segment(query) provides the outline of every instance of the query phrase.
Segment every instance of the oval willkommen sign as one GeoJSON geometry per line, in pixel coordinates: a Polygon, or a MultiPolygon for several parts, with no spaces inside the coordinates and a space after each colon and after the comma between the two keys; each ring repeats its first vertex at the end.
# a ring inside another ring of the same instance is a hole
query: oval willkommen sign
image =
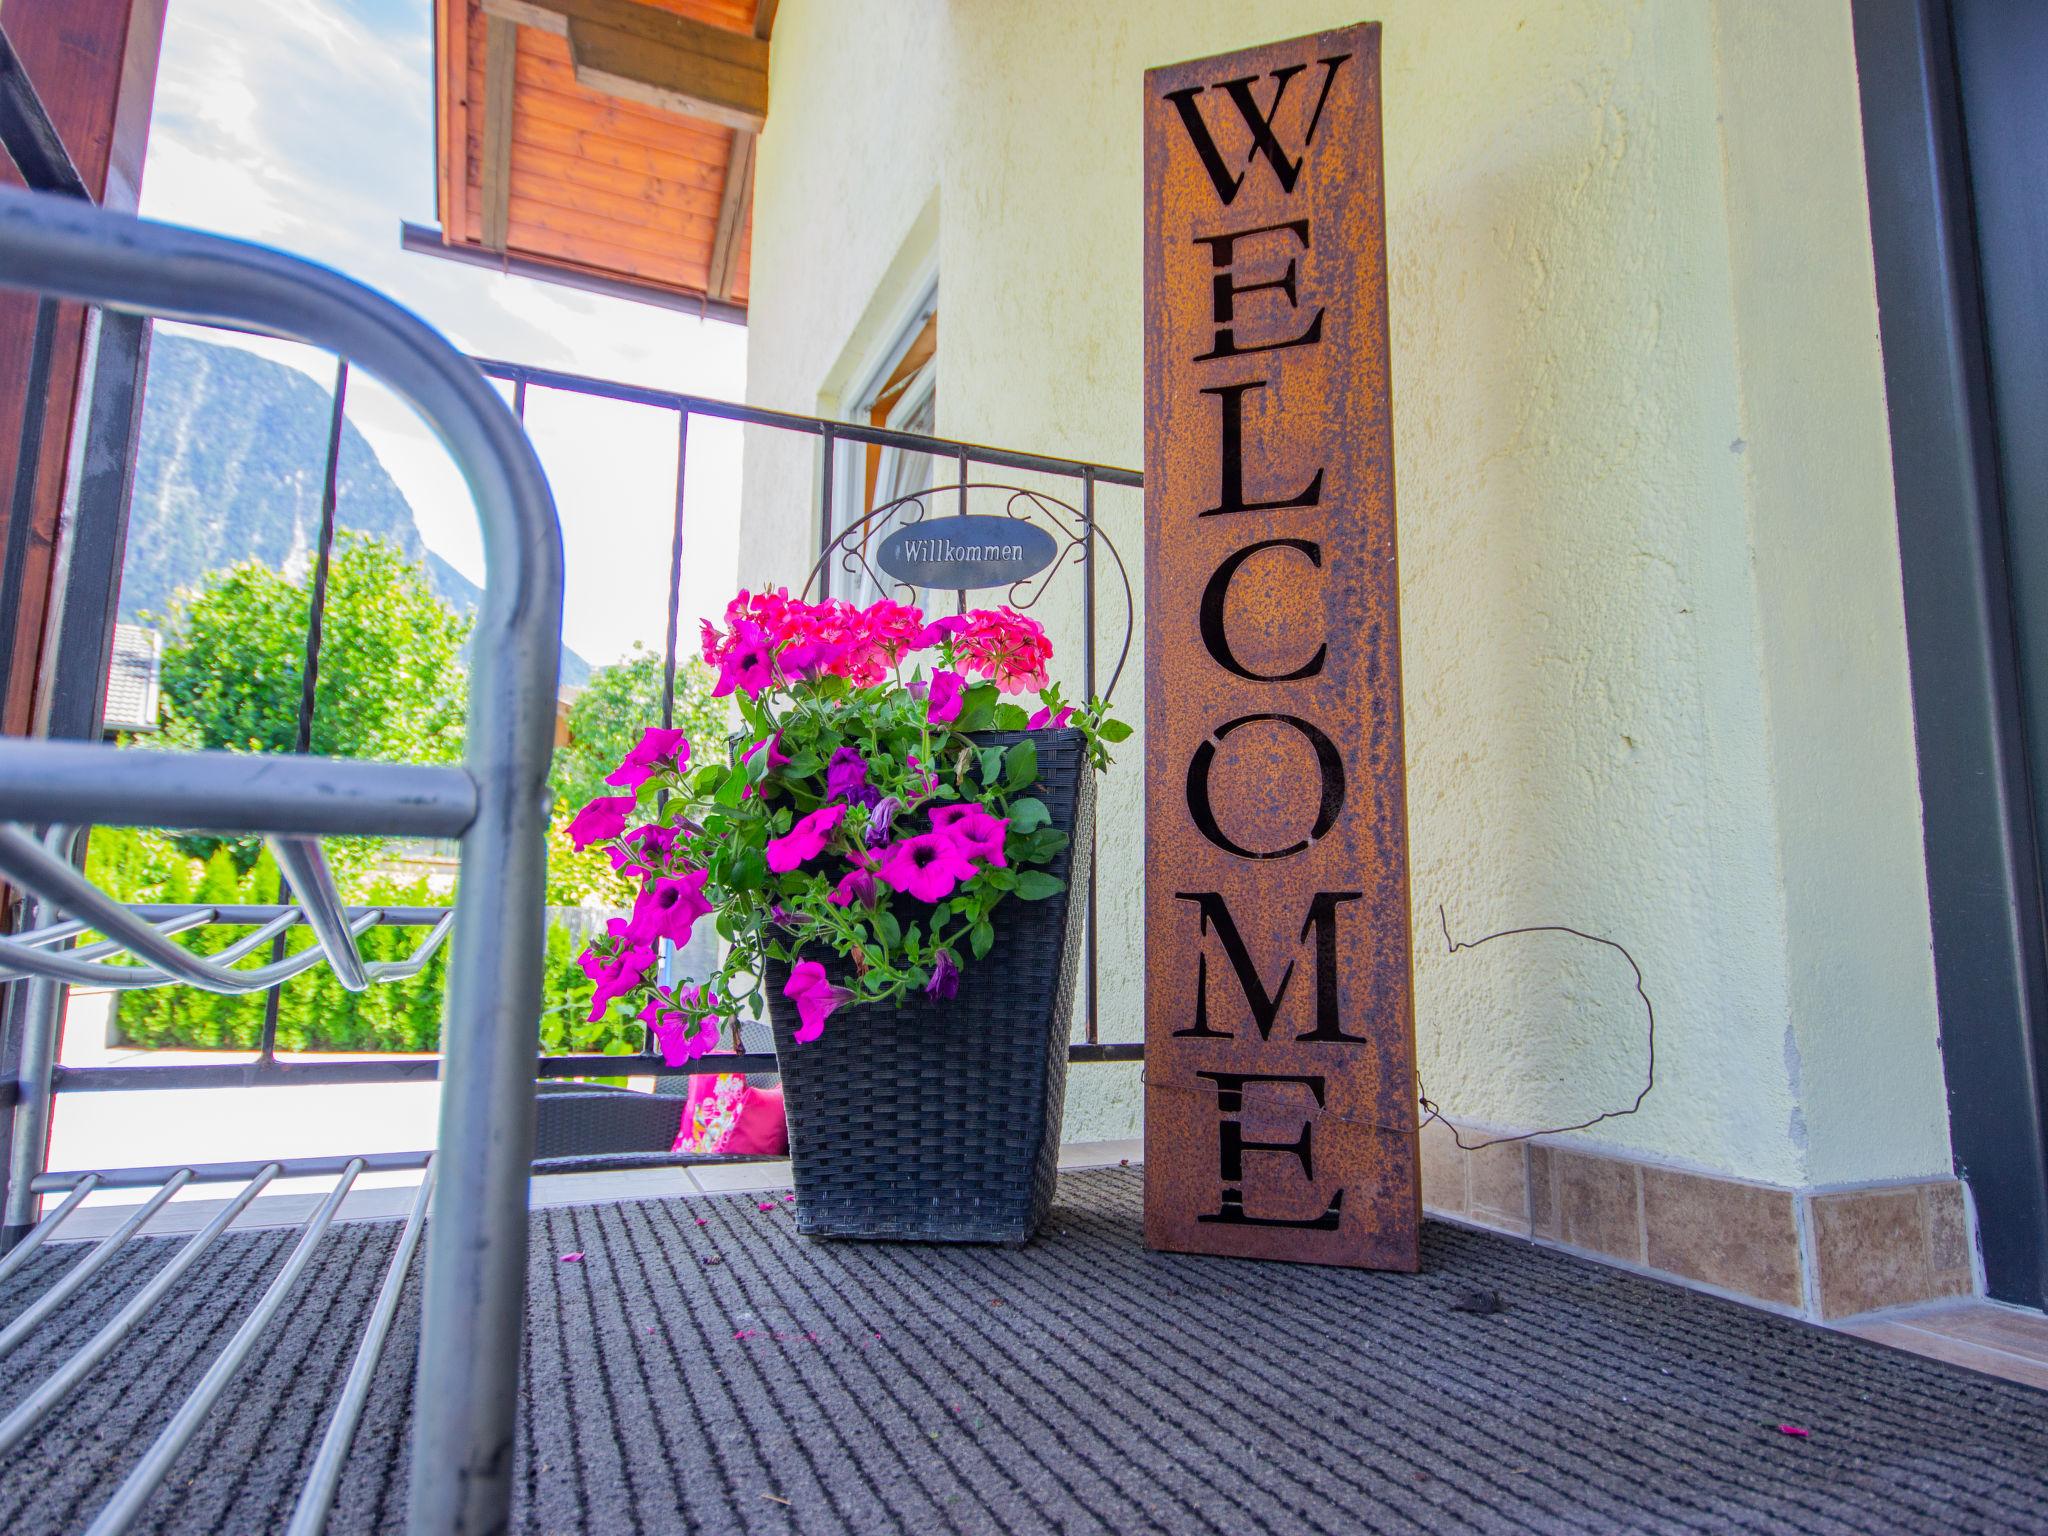
{"type": "Polygon", "coordinates": [[[1038,574],[1054,562],[1058,550],[1053,536],[1044,528],[1009,517],[960,515],[920,521],[897,529],[881,542],[875,558],[882,569],[897,580],[922,588],[957,590],[1006,586],[1038,574]]]}

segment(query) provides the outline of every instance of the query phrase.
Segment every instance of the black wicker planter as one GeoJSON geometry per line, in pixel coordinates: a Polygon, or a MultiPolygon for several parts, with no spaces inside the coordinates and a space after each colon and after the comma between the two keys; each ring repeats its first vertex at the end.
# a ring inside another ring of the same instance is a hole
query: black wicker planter
{"type": "Polygon", "coordinates": [[[945,1242],[1024,1243],[1034,1234],[1050,1207],[1057,1163],[1070,1027],[1090,852],[1095,786],[1080,731],[978,733],[984,746],[1034,740],[1041,770],[1036,793],[1071,842],[1046,870],[1067,882],[1065,892],[1038,902],[1008,899],[994,913],[995,943],[987,956],[966,966],[955,999],[843,1010],[830,1018],[821,1039],[794,1045],[795,1010],[781,995],[788,968],[770,963],[769,996],[788,1119],[799,1231],[809,1236],[945,1242]]]}

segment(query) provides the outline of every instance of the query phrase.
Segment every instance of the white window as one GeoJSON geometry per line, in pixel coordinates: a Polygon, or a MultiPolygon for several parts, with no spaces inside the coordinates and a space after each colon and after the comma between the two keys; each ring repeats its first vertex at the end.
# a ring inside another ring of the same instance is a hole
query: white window
{"type": "MultiPolygon", "coordinates": [[[[858,424],[928,435],[935,429],[937,316],[935,288],[906,324],[856,395],[847,419],[858,424]]],[[[859,443],[841,449],[834,487],[834,534],[848,530],[875,511],[932,486],[936,469],[932,455],[859,443]]],[[[903,520],[888,514],[867,525],[833,550],[827,566],[826,592],[865,605],[884,595],[903,596],[872,563],[874,550],[903,520]]]]}

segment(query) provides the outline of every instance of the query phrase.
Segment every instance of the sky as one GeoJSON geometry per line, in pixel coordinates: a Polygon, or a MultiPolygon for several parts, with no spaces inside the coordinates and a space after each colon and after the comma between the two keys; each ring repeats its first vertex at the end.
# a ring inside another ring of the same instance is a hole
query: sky
{"type": "MultiPolygon", "coordinates": [[[[400,250],[401,221],[436,226],[430,0],[173,0],[168,15],[140,202],[143,216],[261,242],[333,267],[407,305],[469,353],[728,399],[744,398],[744,328],[400,250]]],[[[562,513],[567,569],[564,642],[596,665],[619,658],[638,640],[658,650],[663,642],[675,472],[676,418],[666,411],[529,391],[527,423],[562,513]]],[[[484,578],[474,507],[453,465],[411,409],[363,375],[352,373],[347,411],[412,504],[425,543],[478,583],[484,578]]],[[[693,418],[689,450],[682,614],[686,644],[699,616],[718,616],[736,584],[740,428],[693,418]]],[[[332,384],[333,361],[310,348],[206,332],[207,339],[252,347],[332,384]]]]}

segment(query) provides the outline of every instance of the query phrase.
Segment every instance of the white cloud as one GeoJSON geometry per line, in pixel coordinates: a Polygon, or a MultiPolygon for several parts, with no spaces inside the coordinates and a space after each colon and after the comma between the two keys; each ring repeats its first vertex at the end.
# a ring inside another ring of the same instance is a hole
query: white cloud
{"type": "MultiPolygon", "coordinates": [[[[435,223],[431,9],[425,0],[305,0],[252,6],[247,0],[178,0],[169,11],[142,195],[144,215],[271,244],[332,266],[407,304],[468,352],[726,399],[744,397],[744,333],[737,327],[401,252],[399,222],[435,223]]],[[[563,516],[568,559],[565,641],[594,662],[615,658],[637,640],[659,647],[664,632],[674,473],[674,419],[632,407],[535,396],[528,415],[563,516]]],[[[409,408],[369,380],[351,380],[350,414],[413,504],[426,544],[476,580],[483,574],[473,510],[455,468],[409,408]]],[[[692,427],[683,610],[685,642],[701,616],[716,616],[736,583],[739,432],[705,421],[692,427]]],[[[309,349],[222,336],[293,364],[329,384],[333,363],[309,349]]]]}

